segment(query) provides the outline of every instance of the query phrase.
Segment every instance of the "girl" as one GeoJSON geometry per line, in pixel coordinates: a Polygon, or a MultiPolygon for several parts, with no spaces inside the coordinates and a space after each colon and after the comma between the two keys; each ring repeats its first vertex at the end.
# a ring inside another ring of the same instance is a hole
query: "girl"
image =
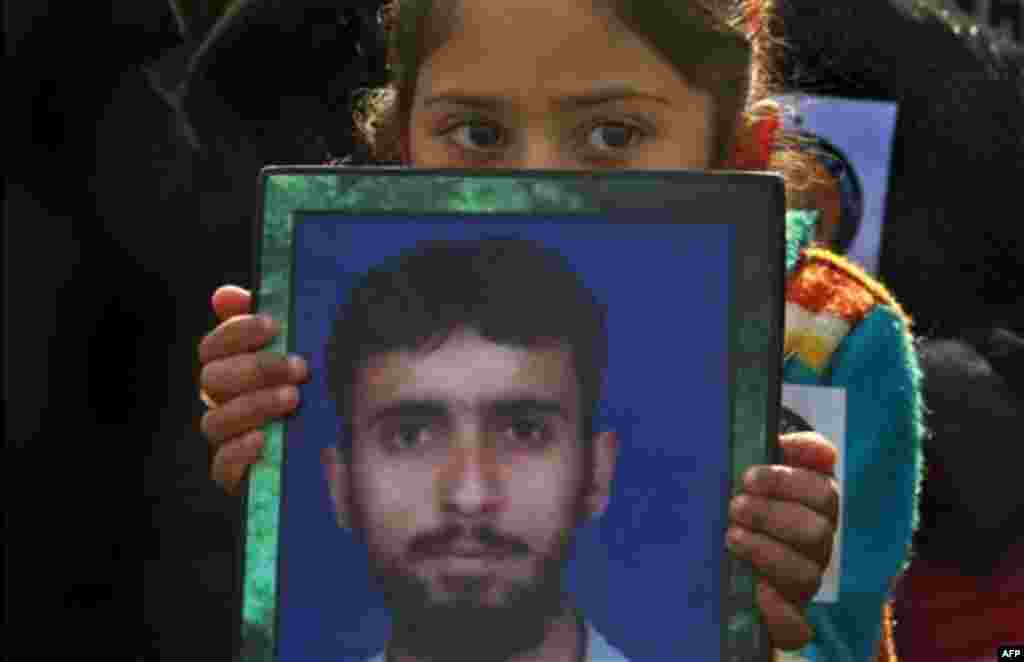
{"type": "MultiPolygon", "coordinates": [[[[763,27],[774,18],[772,1],[752,2],[732,17],[691,0],[406,0],[392,4],[387,19],[393,84],[368,96],[355,116],[373,160],[426,168],[629,169],[776,169],[786,174],[791,206],[799,204],[806,175],[800,155],[781,150],[769,157],[779,121],[765,100],[771,78],[765,65],[771,45],[763,27]]],[[[811,658],[841,661],[872,659],[883,644],[881,616],[889,584],[905,558],[914,506],[920,437],[917,374],[906,319],[887,291],[855,268],[828,253],[810,247],[816,214],[794,210],[788,215],[786,381],[846,388],[850,423],[847,444],[851,466],[867,468],[848,476],[846,493],[868,506],[884,506],[890,537],[871,542],[872,521],[847,521],[840,604],[804,610],[829,560],[839,500],[832,474],[836,450],[818,435],[804,433],[781,436],[785,466],[756,468],[732,507],[727,546],[759,569],[758,603],[777,649],[798,649],[811,658]]],[[[221,485],[234,490],[248,466],[259,459],[263,442],[259,427],[296,409],[299,384],[310,377],[304,360],[260,353],[278,331],[273,321],[250,315],[250,293],[227,286],[214,293],[213,306],[222,323],[200,343],[202,397],[212,407],[202,420],[203,433],[218,448],[211,473],[221,485]]]]}

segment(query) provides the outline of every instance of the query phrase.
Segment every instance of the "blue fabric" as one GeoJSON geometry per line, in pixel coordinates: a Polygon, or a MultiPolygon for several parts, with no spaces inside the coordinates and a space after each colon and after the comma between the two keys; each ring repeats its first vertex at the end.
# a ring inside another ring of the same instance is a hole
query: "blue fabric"
{"type": "Polygon", "coordinates": [[[808,617],[816,631],[815,641],[802,652],[808,659],[832,662],[866,662],[875,659],[881,634],[881,614],[893,579],[901,572],[909,558],[911,538],[916,525],[917,501],[922,467],[920,373],[909,335],[901,318],[887,306],[879,305],[851,332],[833,355],[829,371],[821,378],[795,358],[788,363],[785,375],[786,383],[822,385],[845,388],[847,400],[847,433],[843,508],[844,520],[839,602],[832,604],[810,604],[808,617]]]}
{"type": "MultiPolygon", "coordinates": [[[[920,372],[911,336],[902,318],[887,305],[879,304],[849,333],[833,355],[825,373],[820,375],[795,356],[786,361],[783,378],[787,384],[831,386],[845,388],[847,401],[847,428],[843,508],[844,528],[842,540],[839,600],[833,604],[810,604],[807,615],[816,632],[814,641],[799,653],[811,660],[826,662],[870,662],[876,658],[881,633],[881,614],[893,580],[909,562],[912,534],[917,525],[917,507],[923,461],[921,447],[923,436],[920,372]]],[[[787,273],[793,270],[800,252],[810,244],[818,214],[797,211],[787,213],[787,273]]]]}

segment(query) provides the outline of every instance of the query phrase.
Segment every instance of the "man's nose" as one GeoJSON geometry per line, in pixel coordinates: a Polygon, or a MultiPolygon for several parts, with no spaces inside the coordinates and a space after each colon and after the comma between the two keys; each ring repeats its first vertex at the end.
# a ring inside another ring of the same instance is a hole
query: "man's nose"
{"type": "Polygon", "coordinates": [[[451,459],[443,470],[439,480],[442,500],[445,509],[466,516],[492,515],[500,511],[504,503],[504,498],[501,475],[502,469],[494,450],[479,444],[473,444],[455,448],[451,451],[451,459]]]}

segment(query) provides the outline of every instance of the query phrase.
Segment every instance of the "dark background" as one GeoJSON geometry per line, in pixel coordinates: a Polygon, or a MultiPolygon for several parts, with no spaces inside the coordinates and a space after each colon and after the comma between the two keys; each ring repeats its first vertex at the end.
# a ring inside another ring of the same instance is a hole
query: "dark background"
{"type": "MultiPolygon", "coordinates": [[[[163,1],[83,3],[37,0],[5,3],[5,343],[5,438],[11,454],[7,528],[8,648],[36,657],[100,655],[109,660],[229,660],[238,501],[221,495],[208,478],[209,450],[197,431],[195,343],[213,325],[208,296],[221,283],[249,284],[249,232],[258,167],[268,163],[316,163],[353,151],[345,109],[350,91],[380,79],[383,67],[368,26],[375,2],[306,2],[302,14],[273,4],[201,48],[214,16],[200,15],[184,26],[163,1]]],[[[911,21],[881,0],[841,3],[793,0],[788,5],[789,82],[808,91],[902,99],[888,213],[882,273],[929,337],[949,339],[953,349],[934,346],[940,369],[930,387],[947,423],[929,446],[930,459],[957,469],[958,482],[926,487],[922,534],[925,553],[981,572],[1010,543],[1020,539],[1022,504],[1007,490],[1021,467],[1020,427],[1023,224],[1019,222],[1019,177],[1024,168],[1024,90],[1020,47],[931,20],[911,21]],[[1001,403],[995,420],[972,397],[1001,403]],[[979,367],[975,383],[962,379],[964,364],[979,367]]],[[[1019,2],[991,2],[993,18],[1015,16],[1016,34],[1022,35],[1019,2]]]]}
{"type": "Polygon", "coordinates": [[[369,10],[352,3],[319,3],[303,18],[317,24],[319,44],[295,21],[253,21],[246,30],[259,48],[235,50],[232,34],[224,35],[212,74],[195,56],[212,17],[200,17],[185,34],[167,2],[68,3],[44,1],[5,3],[6,52],[4,156],[6,160],[5,233],[5,437],[14,459],[8,511],[8,650],[26,650],[32,658],[93,655],[110,660],[230,660],[239,500],[223,495],[208,477],[210,450],[196,429],[202,409],[196,398],[198,339],[214,325],[208,297],[219,283],[250,285],[250,229],[258,168],[268,163],[319,163],[352,150],[346,114],[327,117],[380,65],[374,53],[359,57],[354,43],[369,10]],[[192,82],[188,96],[177,85],[187,78],[192,82]]]}

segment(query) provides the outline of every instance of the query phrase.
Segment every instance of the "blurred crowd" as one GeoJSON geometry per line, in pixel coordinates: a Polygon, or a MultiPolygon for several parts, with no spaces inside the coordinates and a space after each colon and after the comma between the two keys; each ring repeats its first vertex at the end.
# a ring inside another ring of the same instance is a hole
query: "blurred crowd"
{"type": "MultiPolygon", "coordinates": [[[[29,507],[10,511],[9,578],[18,588],[11,631],[37,632],[39,623],[51,623],[57,636],[28,642],[44,656],[103,648],[105,659],[158,660],[233,659],[240,503],[222,493],[209,479],[209,449],[196,428],[203,407],[196,397],[198,339],[214,325],[208,296],[222,282],[252,287],[250,243],[259,168],[272,163],[323,163],[355,151],[348,110],[353,92],[383,82],[384,64],[376,26],[378,1],[243,2],[224,13],[225,3],[66,3],[38,0],[7,7],[8,99],[6,247],[6,437],[23,470],[10,493],[31,487],[29,507]]],[[[1024,493],[1018,487],[1024,462],[1024,228],[1019,187],[1024,178],[1024,46],[964,14],[893,0],[847,2],[782,1],[787,57],[780,65],[788,88],[851,98],[899,100],[879,275],[915,320],[929,412],[924,486],[913,560],[894,591],[895,639],[901,660],[975,660],[1024,628],[1024,493]]]]}

